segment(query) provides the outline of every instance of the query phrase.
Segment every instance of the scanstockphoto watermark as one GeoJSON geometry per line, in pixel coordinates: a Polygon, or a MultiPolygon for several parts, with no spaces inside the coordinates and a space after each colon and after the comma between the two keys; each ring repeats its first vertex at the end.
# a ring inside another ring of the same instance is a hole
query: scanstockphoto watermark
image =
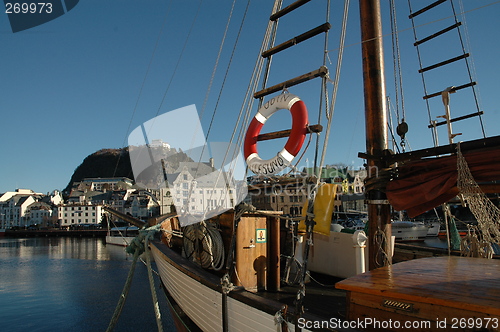
{"type": "Polygon", "coordinates": [[[235,145],[224,142],[207,142],[195,105],[190,105],[163,114],[147,121],[133,130],[128,138],[131,165],[136,183],[143,188],[154,189],[168,188],[182,227],[191,224],[213,217],[233,208],[247,196],[247,186],[244,160],[241,152],[235,145]]]}
{"type": "MultiPolygon", "coordinates": [[[[271,180],[265,180],[248,183],[248,196],[271,196],[275,195],[286,196],[298,196],[311,197],[313,193],[318,191],[316,182],[311,182],[310,178],[306,177],[295,177],[293,178],[289,178],[282,182],[278,182],[271,180]]],[[[334,187],[325,187],[322,191],[323,194],[334,195],[340,190],[334,187]]],[[[357,195],[364,195],[361,193],[357,195]]]]}
{"type": "Polygon", "coordinates": [[[487,317],[467,318],[437,318],[433,321],[415,320],[408,320],[402,321],[389,319],[387,320],[381,320],[370,317],[366,317],[353,320],[344,320],[337,318],[333,318],[326,320],[309,321],[304,318],[298,318],[298,327],[302,329],[354,329],[358,330],[371,329],[391,330],[398,329],[418,329],[422,330],[441,329],[498,329],[499,325],[499,319],[487,317]]]}
{"type": "Polygon", "coordinates": [[[367,317],[362,319],[360,318],[353,320],[344,320],[337,318],[331,318],[327,320],[309,321],[303,318],[298,318],[298,327],[302,329],[358,329],[362,330],[367,329],[381,329],[385,330],[400,329],[431,329],[434,323],[430,321],[401,321],[389,319],[387,320],[379,320],[375,318],[367,317]]]}

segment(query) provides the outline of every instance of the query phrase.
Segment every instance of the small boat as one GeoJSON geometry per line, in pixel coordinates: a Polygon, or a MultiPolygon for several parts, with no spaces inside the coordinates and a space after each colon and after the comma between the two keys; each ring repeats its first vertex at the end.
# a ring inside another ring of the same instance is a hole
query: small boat
{"type": "Polygon", "coordinates": [[[138,226],[122,226],[120,227],[114,227],[109,230],[106,236],[106,244],[116,245],[123,246],[128,246],[138,234],[139,230],[138,226]]]}
{"type": "Polygon", "coordinates": [[[422,222],[416,221],[406,221],[394,221],[391,223],[392,227],[392,234],[395,238],[396,241],[422,241],[426,238],[428,233],[429,227],[422,222]]]}
{"type": "Polygon", "coordinates": [[[436,237],[439,235],[440,231],[441,223],[438,221],[431,221],[433,222],[429,222],[425,223],[428,227],[427,237],[436,237]]]}

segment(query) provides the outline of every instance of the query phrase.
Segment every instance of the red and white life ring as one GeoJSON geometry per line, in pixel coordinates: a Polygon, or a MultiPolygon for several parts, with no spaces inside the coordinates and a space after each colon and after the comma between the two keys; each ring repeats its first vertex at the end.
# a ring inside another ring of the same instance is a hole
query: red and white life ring
{"type": "Polygon", "coordinates": [[[266,102],[259,110],[250,124],[246,134],[244,145],[244,156],[249,169],[256,174],[274,174],[279,172],[289,165],[293,159],[299,152],[305,139],[307,133],[308,117],[306,105],[300,98],[295,95],[286,93],[275,97],[266,102]],[[257,137],[268,118],[280,109],[288,109],[292,116],[292,127],[290,135],[284,148],[273,158],[266,160],[260,158],[257,151],[257,137]]]}

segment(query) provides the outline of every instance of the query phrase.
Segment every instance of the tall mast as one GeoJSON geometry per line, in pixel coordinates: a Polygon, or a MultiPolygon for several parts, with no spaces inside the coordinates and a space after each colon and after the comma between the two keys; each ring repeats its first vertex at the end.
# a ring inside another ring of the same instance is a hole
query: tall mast
{"type": "MultiPolygon", "coordinates": [[[[386,100],[381,17],[379,0],[360,0],[360,14],[362,46],[364,93],[365,102],[366,154],[370,156],[367,162],[368,178],[379,177],[379,172],[387,166],[381,158],[388,145],[386,100]]],[[[369,269],[371,270],[391,263],[391,249],[389,245],[391,237],[390,210],[385,193],[376,188],[368,187],[366,194],[368,206],[369,232],[369,269]]]]}

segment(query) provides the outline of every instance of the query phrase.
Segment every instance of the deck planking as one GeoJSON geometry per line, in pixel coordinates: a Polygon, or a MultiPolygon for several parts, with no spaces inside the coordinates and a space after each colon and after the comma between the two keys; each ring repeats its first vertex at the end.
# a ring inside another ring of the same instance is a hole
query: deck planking
{"type": "Polygon", "coordinates": [[[500,317],[500,261],[477,258],[445,257],[435,257],[412,260],[381,268],[341,281],[335,286],[348,292],[348,317],[352,319],[362,316],[389,316],[392,314],[413,319],[420,319],[431,320],[437,317],[480,317],[500,317]],[[383,303],[388,300],[406,302],[412,309],[407,312],[393,308],[389,308],[383,303]]]}

